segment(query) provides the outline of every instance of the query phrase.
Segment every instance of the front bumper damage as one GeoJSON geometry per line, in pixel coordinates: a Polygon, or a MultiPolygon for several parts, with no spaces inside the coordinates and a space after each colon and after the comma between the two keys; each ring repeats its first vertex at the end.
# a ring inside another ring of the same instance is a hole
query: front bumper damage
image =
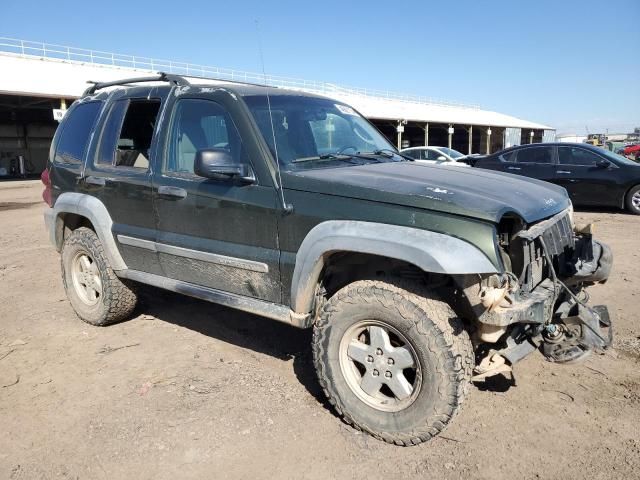
{"type": "Polygon", "coordinates": [[[539,349],[549,361],[562,363],[578,361],[593,351],[601,351],[612,344],[612,325],[607,307],[603,305],[589,306],[585,287],[606,282],[610,274],[613,258],[611,250],[608,246],[593,239],[590,227],[567,231],[566,221],[560,215],[519,233],[525,245],[533,251],[536,245],[544,253],[540,256],[531,255],[531,268],[545,264],[545,278],[529,291],[521,287],[527,280],[525,274],[518,279],[513,276],[495,279],[493,284],[482,289],[480,297],[486,310],[479,317],[479,328],[477,334],[480,361],[475,372],[474,380],[482,380],[489,376],[510,371],[512,365],[534,351],[539,349]]]}

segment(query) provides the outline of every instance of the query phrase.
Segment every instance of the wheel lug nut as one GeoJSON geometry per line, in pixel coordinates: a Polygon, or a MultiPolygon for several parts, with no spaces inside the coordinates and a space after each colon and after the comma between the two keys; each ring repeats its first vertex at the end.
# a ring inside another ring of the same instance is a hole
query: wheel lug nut
{"type": "Polygon", "coordinates": [[[374,377],[375,376],[379,376],[379,371],[376,369],[374,369],[372,373],[374,377]]]}
{"type": "Polygon", "coordinates": [[[387,378],[391,378],[392,376],[391,372],[390,371],[386,371],[385,373],[385,377],[387,378]]]}
{"type": "Polygon", "coordinates": [[[371,355],[368,355],[366,360],[368,361],[366,362],[372,363],[374,359],[373,358],[371,355]]]}
{"type": "Polygon", "coordinates": [[[378,355],[382,355],[383,353],[382,349],[378,348],[376,350],[376,354],[378,355]]]}
{"type": "Polygon", "coordinates": [[[389,365],[393,365],[395,363],[393,358],[389,358],[388,357],[387,362],[389,365]]]}

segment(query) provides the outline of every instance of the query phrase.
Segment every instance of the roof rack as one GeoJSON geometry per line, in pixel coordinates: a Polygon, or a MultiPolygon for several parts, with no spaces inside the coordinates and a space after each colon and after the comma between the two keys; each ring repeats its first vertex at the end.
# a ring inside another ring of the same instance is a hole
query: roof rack
{"type": "Polygon", "coordinates": [[[125,86],[133,83],[154,82],[168,82],[178,86],[187,86],[191,84],[186,79],[179,75],[165,73],[160,71],[157,76],[149,77],[144,77],[124,79],[108,82],[99,82],[89,81],[88,83],[93,84],[84,91],[83,96],[90,95],[94,93],[98,90],[112,86],[122,85],[125,86]]]}

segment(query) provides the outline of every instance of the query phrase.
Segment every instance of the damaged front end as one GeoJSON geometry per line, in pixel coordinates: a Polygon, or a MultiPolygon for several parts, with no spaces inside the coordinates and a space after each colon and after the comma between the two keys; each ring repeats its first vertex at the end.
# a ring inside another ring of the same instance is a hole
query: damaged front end
{"type": "Polygon", "coordinates": [[[489,376],[510,371],[512,365],[538,348],[549,361],[565,363],[582,359],[592,351],[607,348],[612,342],[611,322],[606,306],[587,306],[588,296],[585,287],[607,281],[612,266],[612,254],[609,247],[593,239],[591,225],[575,229],[571,210],[568,209],[548,219],[527,227],[519,218],[504,218],[498,228],[498,241],[506,273],[493,275],[463,285],[464,294],[478,321],[476,335],[479,359],[474,380],[481,380],[489,376]]]}

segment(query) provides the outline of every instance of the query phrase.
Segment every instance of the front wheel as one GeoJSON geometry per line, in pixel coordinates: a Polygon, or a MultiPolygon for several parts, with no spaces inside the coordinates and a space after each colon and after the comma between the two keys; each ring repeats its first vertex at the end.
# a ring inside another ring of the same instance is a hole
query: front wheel
{"type": "Polygon", "coordinates": [[[627,194],[626,201],[626,206],[629,212],[640,216],[640,185],[637,185],[630,190],[627,194]]]}
{"type": "Polygon", "coordinates": [[[371,281],[357,281],[343,288],[328,301],[314,328],[313,353],[319,380],[330,402],[345,421],[381,440],[399,445],[414,445],[430,439],[444,429],[457,412],[464,398],[474,363],[473,347],[461,321],[448,305],[417,285],[398,280],[393,282],[371,281]]]}
{"type": "Polygon", "coordinates": [[[63,245],[61,256],[62,276],[67,296],[78,317],[84,321],[93,325],[102,326],[122,320],[130,316],[136,306],[137,296],[130,286],[119,279],[109,265],[101,243],[95,232],[88,228],[82,227],[73,231],[66,239],[63,245]]]}

